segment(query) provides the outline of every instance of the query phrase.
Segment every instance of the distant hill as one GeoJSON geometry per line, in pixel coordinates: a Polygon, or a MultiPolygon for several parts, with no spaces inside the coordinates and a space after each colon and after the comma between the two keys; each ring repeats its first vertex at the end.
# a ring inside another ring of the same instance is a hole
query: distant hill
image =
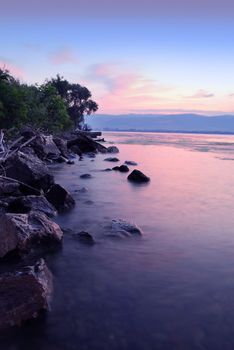
{"type": "Polygon", "coordinates": [[[121,115],[104,115],[98,114],[92,117],[88,117],[87,122],[93,129],[111,131],[142,131],[183,132],[197,132],[220,133],[234,133],[234,115],[206,116],[194,114],[182,114],[168,115],[151,114],[139,115],[135,114],[121,115]]]}

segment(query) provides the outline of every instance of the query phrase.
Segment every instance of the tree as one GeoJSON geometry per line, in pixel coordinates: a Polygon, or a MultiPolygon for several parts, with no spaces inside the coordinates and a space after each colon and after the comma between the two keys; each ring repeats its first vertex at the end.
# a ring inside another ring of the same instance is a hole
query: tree
{"type": "Polygon", "coordinates": [[[50,85],[56,88],[59,94],[63,99],[66,104],[68,113],[76,128],[81,128],[84,122],[84,115],[90,115],[98,110],[98,106],[96,102],[91,99],[92,96],[90,91],[85,87],[78,84],[72,84],[59,75],[57,77],[46,82],[46,85],[50,85]]]}

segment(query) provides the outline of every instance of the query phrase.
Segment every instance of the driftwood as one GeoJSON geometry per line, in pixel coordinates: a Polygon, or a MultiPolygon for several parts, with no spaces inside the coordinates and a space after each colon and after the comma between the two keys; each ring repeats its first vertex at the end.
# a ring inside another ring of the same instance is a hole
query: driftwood
{"type": "MultiPolygon", "coordinates": [[[[21,144],[17,147],[12,150],[12,148],[16,146],[18,144],[23,140],[23,137],[21,136],[12,143],[7,149],[2,152],[3,154],[0,155],[0,162],[2,163],[4,162],[10,157],[14,154],[18,152],[19,150],[28,145],[37,137],[35,136],[34,136],[22,144],[21,144]]],[[[0,148],[1,146],[1,135],[0,137],[0,148]]],[[[3,145],[3,140],[4,134],[2,137],[2,143],[3,145]]]]}

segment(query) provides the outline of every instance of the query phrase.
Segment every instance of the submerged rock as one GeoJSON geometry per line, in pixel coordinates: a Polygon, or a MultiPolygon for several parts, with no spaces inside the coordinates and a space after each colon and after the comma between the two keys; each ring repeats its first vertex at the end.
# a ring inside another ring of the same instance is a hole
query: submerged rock
{"type": "Polygon", "coordinates": [[[150,178],[148,177],[140,171],[135,169],[136,170],[133,170],[131,174],[128,176],[128,180],[134,182],[138,183],[142,183],[149,182],[150,180],[150,178]]]}
{"type": "Polygon", "coordinates": [[[92,178],[92,175],[87,173],[88,174],[84,174],[80,175],[80,178],[84,179],[88,179],[92,178]]]}
{"type": "Polygon", "coordinates": [[[42,213],[38,212],[31,212],[28,214],[11,214],[13,213],[2,214],[0,217],[0,258],[2,258],[10,252],[15,251],[20,254],[28,250],[33,246],[43,243],[49,243],[53,244],[61,241],[63,237],[63,234],[59,226],[42,213]]]}
{"type": "Polygon", "coordinates": [[[119,149],[115,146],[111,146],[107,147],[107,153],[119,153],[119,149]]]}
{"type": "Polygon", "coordinates": [[[115,162],[119,162],[119,159],[115,157],[107,157],[109,158],[105,158],[104,161],[115,162]]]}
{"type": "Polygon", "coordinates": [[[59,184],[55,184],[50,187],[49,191],[45,195],[47,200],[56,208],[58,212],[65,212],[71,209],[75,206],[75,201],[69,192],[59,184]]]}
{"type": "Polygon", "coordinates": [[[87,233],[89,232],[82,231],[78,233],[74,236],[79,239],[82,243],[91,245],[95,244],[95,241],[91,234],[87,233]]]}
{"type": "Polygon", "coordinates": [[[111,229],[110,233],[108,233],[108,235],[116,237],[121,237],[137,235],[142,235],[142,231],[141,230],[138,226],[133,223],[131,223],[121,219],[116,219],[118,220],[112,220],[111,229]]]}
{"type": "Polygon", "coordinates": [[[138,164],[134,161],[125,161],[125,164],[128,165],[137,166],[138,164]]]}
{"type": "Polygon", "coordinates": [[[31,211],[38,211],[43,213],[50,217],[54,217],[57,213],[55,209],[48,201],[44,196],[40,196],[28,195],[30,196],[25,196],[17,198],[11,201],[8,206],[7,211],[13,213],[28,213],[31,211]]]}
{"type": "Polygon", "coordinates": [[[34,265],[23,269],[14,273],[1,275],[0,278],[0,331],[3,331],[12,326],[20,326],[23,321],[29,320],[35,318],[39,315],[40,311],[48,309],[53,289],[52,275],[46,265],[44,260],[42,259],[34,265]]]}

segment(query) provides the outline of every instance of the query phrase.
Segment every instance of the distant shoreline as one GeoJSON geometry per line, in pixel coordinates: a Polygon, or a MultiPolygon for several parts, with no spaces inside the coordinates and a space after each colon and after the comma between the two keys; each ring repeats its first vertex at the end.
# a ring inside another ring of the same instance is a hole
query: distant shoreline
{"type": "Polygon", "coordinates": [[[143,133],[141,132],[148,133],[161,133],[180,134],[191,134],[218,135],[225,135],[229,136],[234,135],[234,132],[215,131],[194,131],[176,130],[177,131],[171,130],[138,130],[128,129],[130,130],[124,129],[115,129],[111,130],[111,129],[106,130],[104,129],[99,131],[104,132],[126,132],[143,133]]]}

